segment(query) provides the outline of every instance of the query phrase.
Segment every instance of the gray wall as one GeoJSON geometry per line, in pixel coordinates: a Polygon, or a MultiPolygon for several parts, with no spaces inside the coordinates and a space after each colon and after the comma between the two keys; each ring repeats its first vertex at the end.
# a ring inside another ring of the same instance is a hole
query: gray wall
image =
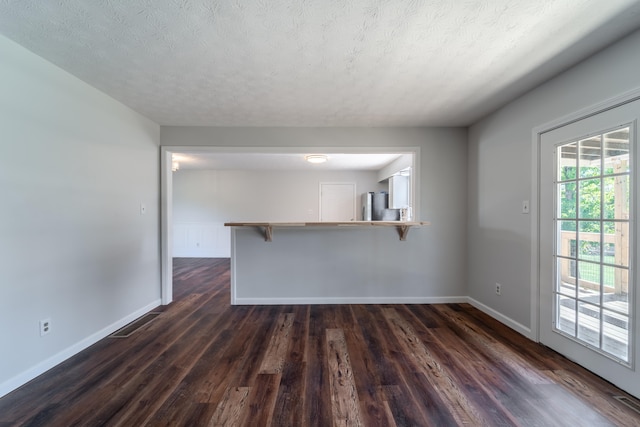
{"type": "Polygon", "coordinates": [[[352,182],[356,184],[356,190],[358,194],[369,191],[388,190],[388,186],[377,182],[377,171],[259,171],[237,170],[181,170],[173,173],[173,225],[174,229],[173,252],[174,257],[230,257],[230,229],[222,224],[233,221],[271,221],[275,222],[298,221],[319,221],[319,183],[324,182],[352,182]]]}
{"type": "Polygon", "coordinates": [[[527,327],[531,327],[531,307],[531,216],[521,214],[521,202],[531,198],[532,178],[532,132],[534,128],[633,89],[640,88],[640,31],[619,42],[511,103],[472,126],[469,131],[468,193],[469,295],[478,302],[527,327]],[[496,281],[502,284],[502,296],[497,296],[494,291],[496,281]]]}
{"type": "Polygon", "coordinates": [[[0,218],[0,334],[2,341],[0,355],[0,396],[94,342],[119,324],[158,303],[160,296],[159,231],[159,126],[7,39],[0,36],[0,157],[0,184],[2,191],[0,218]],[[39,334],[39,319],[51,318],[52,331],[42,338],[39,334]],[[140,215],[140,203],[146,204],[147,215],[140,215]]]}
{"type": "Polygon", "coordinates": [[[432,248],[433,240],[432,227],[411,228],[406,241],[400,241],[396,227],[317,227],[273,228],[273,242],[265,242],[261,233],[256,228],[236,227],[234,231],[232,283],[237,304],[333,304],[356,303],[407,303],[411,304],[466,301],[466,289],[463,283],[454,283],[449,280],[457,277],[451,269],[448,273],[451,277],[439,277],[443,272],[435,268],[431,260],[437,257],[437,248],[432,248]]]}
{"type": "MultiPolygon", "coordinates": [[[[386,284],[387,288],[379,291],[377,295],[391,295],[424,298],[446,296],[463,296],[467,294],[466,281],[466,174],[467,156],[466,129],[452,128],[321,128],[222,128],[192,127],[161,127],[161,144],[168,146],[208,146],[281,147],[420,147],[421,167],[419,171],[420,211],[418,220],[430,221],[432,226],[410,232],[408,244],[404,248],[412,248],[410,268],[400,268],[398,273],[404,282],[410,276],[411,286],[393,288],[393,281],[386,284]]],[[[387,229],[390,238],[373,239],[374,248],[397,240],[394,229],[387,229]]],[[[354,234],[355,247],[372,244],[371,233],[367,237],[354,234]]],[[[362,260],[354,265],[365,275],[367,263],[362,260]]],[[[347,296],[348,289],[338,290],[341,294],[332,297],[347,296]]],[[[328,246],[323,249],[329,252],[332,247],[328,246]]]]}

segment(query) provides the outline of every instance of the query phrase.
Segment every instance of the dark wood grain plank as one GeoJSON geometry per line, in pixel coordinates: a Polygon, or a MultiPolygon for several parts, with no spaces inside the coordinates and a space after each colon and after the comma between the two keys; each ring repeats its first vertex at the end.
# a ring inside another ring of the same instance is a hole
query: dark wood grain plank
{"type": "Polygon", "coordinates": [[[439,390],[445,400],[452,403],[450,407],[453,416],[459,425],[489,425],[488,420],[484,418],[482,412],[471,402],[463,391],[451,377],[450,373],[445,369],[437,358],[432,353],[419,339],[409,323],[397,314],[396,310],[392,308],[383,309],[384,315],[390,324],[393,332],[398,338],[400,344],[417,365],[424,370],[425,375],[432,384],[439,390]]]}
{"type": "MultiPolygon", "coordinates": [[[[446,330],[441,331],[433,338],[437,344],[433,350],[440,355],[440,359],[453,366],[460,360],[464,360],[464,365],[458,365],[455,371],[459,382],[470,385],[468,394],[483,410],[492,409],[487,415],[492,420],[502,420],[505,425],[513,424],[530,425],[553,425],[557,421],[547,413],[545,406],[530,404],[540,399],[540,389],[534,385],[551,383],[549,378],[536,372],[524,359],[518,360],[511,359],[507,360],[499,354],[506,349],[480,328],[463,317],[458,317],[454,314],[452,322],[446,330]],[[452,344],[466,342],[467,346],[463,349],[456,345],[448,351],[442,351],[452,344]]],[[[449,312],[445,307],[437,306],[436,311],[449,312]]]]}
{"type": "Polygon", "coordinates": [[[327,307],[318,305],[316,306],[311,306],[309,312],[309,335],[307,341],[306,359],[307,363],[305,374],[305,379],[306,383],[304,396],[303,417],[306,426],[331,426],[332,414],[329,385],[327,360],[325,356],[325,336],[324,332],[327,328],[324,322],[324,313],[327,307]]]}
{"type": "Polygon", "coordinates": [[[259,374],[256,378],[251,388],[247,401],[247,409],[244,413],[244,417],[240,421],[238,425],[259,427],[264,426],[270,426],[277,394],[277,390],[280,379],[280,374],[259,374]]]}
{"type": "Polygon", "coordinates": [[[351,359],[351,364],[354,374],[354,379],[358,391],[360,402],[360,409],[362,420],[364,425],[393,425],[394,423],[384,397],[384,395],[381,391],[381,383],[374,365],[374,361],[370,355],[364,338],[358,328],[351,327],[343,331],[344,332],[351,359]]]}
{"type": "MultiPolygon", "coordinates": [[[[179,424],[192,425],[198,425],[209,422],[215,410],[229,387],[236,386],[237,379],[241,374],[245,363],[256,341],[262,341],[261,327],[253,327],[268,322],[268,313],[252,309],[248,311],[253,315],[249,323],[248,317],[238,323],[231,322],[229,326],[221,332],[219,342],[213,342],[181,383],[165,401],[162,406],[151,418],[150,424],[171,426],[179,424]],[[208,403],[211,405],[201,408],[206,411],[198,413],[197,418],[189,412],[190,402],[208,403]],[[251,323],[251,327],[244,328],[240,326],[251,323]]],[[[237,307],[232,311],[240,316],[248,307],[243,307],[241,312],[237,307]]]]}
{"type": "Polygon", "coordinates": [[[346,342],[342,329],[326,329],[326,343],[329,377],[329,385],[331,393],[332,419],[334,425],[339,426],[358,426],[362,425],[362,421],[360,413],[360,405],[346,342]]]}
{"type": "Polygon", "coordinates": [[[274,374],[281,373],[284,366],[286,353],[290,343],[290,336],[293,323],[293,313],[284,313],[279,316],[275,328],[261,364],[259,374],[274,374]]]}
{"type": "MultiPolygon", "coordinates": [[[[429,423],[425,418],[423,413],[412,405],[407,405],[407,401],[411,400],[411,396],[406,395],[403,391],[401,387],[393,385],[382,386],[385,397],[385,403],[387,406],[395,425],[401,427],[439,425],[429,423]]],[[[453,424],[440,424],[443,425],[455,425],[453,424]]]]}
{"type": "MultiPolygon", "coordinates": [[[[475,322],[471,322],[469,318],[464,314],[443,305],[439,305],[435,309],[444,314],[452,324],[451,329],[458,330],[464,332],[464,336],[476,343],[489,353],[491,358],[500,360],[499,355],[509,350],[509,346],[506,342],[496,339],[494,335],[487,331],[480,325],[475,322]]],[[[504,363],[511,369],[532,384],[549,384],[551,381],[545,375],[540,373],[532,364],[531,360],[515,352],[511,358],[504,359],[504,363]]],[[[513,340],[513,335],[510,342],[521,340],[513,340]]]]}
{"type": "Polygon", "coordinates": [[[240,425],[240,421],[243,417],[250,389],[249,387],[234,387],[227,390],[224,397],[217,406],[216,411],[207,425],[211,427],[218,426],[229,426],[240,425]]]}
{"type": "MultiPolygon", "coordinates": [[[[634,411],[614,398],[614,396],[625,396],[633,401],[640,403],[638,400],[618,389],[609,383],[595,376],[584,369],[579,367],[571,367],[574,369],[568,370],[559,370],[546,372],[548,376],[554,380],[556,384],[563,386],[562,390],[555,392],[563,396],[568,394],[565,389],[569,389],[572,391],[571,395],[579,398],[578,405],[586,405],[593,409],[599,414],[614,424],[622,426],[633,425],[640,425],[640,414],[634,411]]],[[[574,410],[577,405],[572,403],[564,406],[564,410],[574,410]]],[[[581,413],[590,414],[591,410],[582,410],[581,413]]]]}
{"type": "Polygon", "coordinates": [[[383,395],[383,408],[392,414],[395,423],[404,424],[405,420],[420,420],[419,425],[428,425],[428,419],[447,417],[453,421],[446,407],[442,405],[436,413],[427,413],[426,408],[438,400],[428,399],[425,405],[424,396],[434,395],[434,393],[425,393],[425,389],[433,389],[429,383],[419,383],[417,387],[410,383],[413,376],[413,369],[407,365],[408,357],[398,350],[400,345],[384,316],[382,311],[386,306],[354,306],[354,316],[361,326],[360,330],[368,345],[368,353],[371,357],[374,366],[379,375],[378,381],[381,385],[381,390],[387,390],[383,395]],[[389,395],[389,390],[394,390],[393,396],[403,395],[401,407],[389,395]]]}
{"type": "Polygon", "coordinates": [[[292,309],[294,314],[291,332],[291,339],[283,368],[273,416],[272,425],[277,426],[297,426],[304,425],[304,396],[306,384],[306,354],[308,330],[309,306],[297,306],[292,309]]]}

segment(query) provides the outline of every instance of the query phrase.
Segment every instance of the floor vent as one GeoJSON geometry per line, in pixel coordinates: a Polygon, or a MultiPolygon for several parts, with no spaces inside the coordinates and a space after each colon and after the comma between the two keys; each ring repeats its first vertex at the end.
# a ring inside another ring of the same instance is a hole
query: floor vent
{"type": "Polygon", "coordinates": [[[640,414],[640,405],[635,399],[631,399],[625,396],[614,396],[615,400],[616,399],[630,408],[640,414]]]}
{"type": "Polygon", "coordinates": [[[108,337],[115,338],[125,338],[130,336],[142,327],[147,324],[153,320],[162,313],[158,312],[151,312],[146,314],[113,333],[108,337]]]}

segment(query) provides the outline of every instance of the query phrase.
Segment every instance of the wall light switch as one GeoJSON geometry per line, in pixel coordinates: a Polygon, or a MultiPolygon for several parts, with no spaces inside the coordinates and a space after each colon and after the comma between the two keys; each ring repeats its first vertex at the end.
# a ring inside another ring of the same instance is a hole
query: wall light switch
{"type": "Polygon", "coordinates": [[[146,213],[146,205],[143,203],[141,203],[140,206],[140,215],[145,215],[146,213]]]}
{"type": "Polygon", "coordinates": [[[522,202],[522,214],[529,214],[529,202],[530,201],[526,200],[522,202]]]}

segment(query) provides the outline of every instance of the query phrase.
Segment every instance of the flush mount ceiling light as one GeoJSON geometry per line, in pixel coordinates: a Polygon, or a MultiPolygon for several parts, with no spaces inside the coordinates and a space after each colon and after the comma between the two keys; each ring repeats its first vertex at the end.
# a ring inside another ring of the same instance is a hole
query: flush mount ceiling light
{"type": "Polygon", "coordinates": [[[305,160],[310,163],[318,164],[327,162],[328,158],[328,156],[327,155],[317,154],[313,154],[311,155],[307,155],[305,156],[305,160]]]}

